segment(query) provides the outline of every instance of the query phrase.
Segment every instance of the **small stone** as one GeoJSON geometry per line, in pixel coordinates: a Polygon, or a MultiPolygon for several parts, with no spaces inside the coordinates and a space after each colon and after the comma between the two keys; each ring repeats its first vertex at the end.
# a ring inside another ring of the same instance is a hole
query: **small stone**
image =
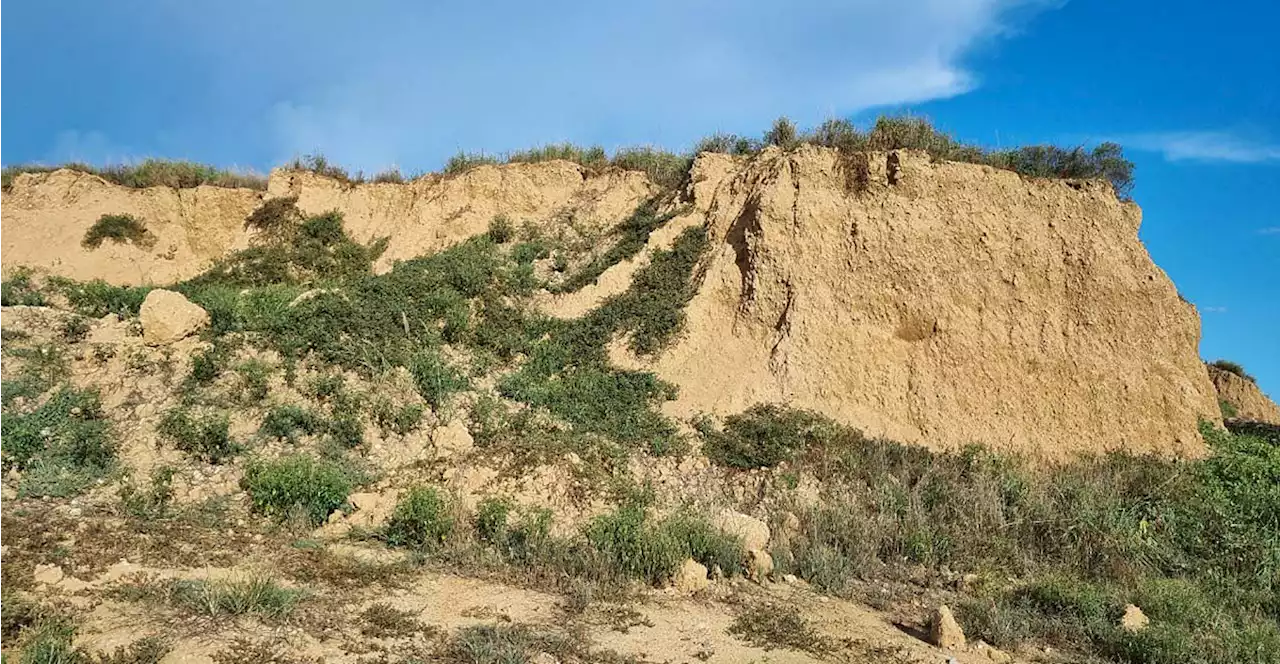
{"type": "Polygon", "coordinates": [[[64,571],[57,565],[51,565],[37,564],[33,573],[33,579],[38,584],[54,585],[61,581],[64,577],[64,571]]]}
{"type": "Polygon", "coordinates": [[[799,579],[796,575],[792,574],[785,574],[783,577],[784,582],[789,584],[793,584],[797,583],[799,579]]]}
{"type": "Polygon", "coordinates": [[[724,533],[741,538],[745,549],[750,550],[764,550],[767,546],[770,539],[770,529],[763,521],[725,508],[713,519],[713,525],[724,533]]]}
{"type": "Polygon", "coordinates": [[[673,585],[678,592],[689,594],[705,589],[710,585],[707,567],[690,558],[685,560],[673,578],[673,585]]]}
{"type": "Polygon", "coordinates": [[[965,648],[965,637],[962,630],[949,607],[943,604],[936,609],[931,617],[929,625],[929,639],[932,644],[947,650],[955,650],[965,648]]]}
{"type": "Polygon", "coordinates": [[[188,300],[180,293],[163,289],[155,289],[148,293],[140,309],[139,320],[142,325],[144,342],[151,346],[171,343],[192,335],[210,324],[210,316],[204,309],[188,300]]]}
{"type": "Polygon", "coordinates": [[[1124,608],[1124,613],[1120,621],[1120,627],[1127,632],[1134,633],[1141,631],[1149,625],[1150,620],[1138,606],[1131,604],[1127,604],[1124,608]]]}

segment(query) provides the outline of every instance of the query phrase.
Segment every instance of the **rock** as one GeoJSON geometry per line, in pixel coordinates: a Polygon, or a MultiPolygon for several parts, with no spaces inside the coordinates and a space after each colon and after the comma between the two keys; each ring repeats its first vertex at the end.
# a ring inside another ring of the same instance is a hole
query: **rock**
{"type": "Polygon", "coordinates": [[[763,583],[772,573],[774,565],[771,555],[762,549],[752,549],[747,552],[747,569],[748,577],[754,581],[763,583]]]}
{"type": "Polygon", "coordinates": [[[793,574],[787,574],[783,575],[783,582],[790,584],[796,584],[799,580],[797,576],[793,574]]]}
{"type": "Polygon", "coordinates": [[[974,650],[984,655],[989,660],[1001,664],[1008,664],[1013,662],[1013,656],[983,641],[979,640],[974,645],[974,650]]]}
{"type": "Polygon", "coordinates": [[[688,594],[707,588],[710,584],[707,567],[690,558],[685,560],[673,578],[673,586],[679,592],[688,594]]]}
{"type": "Polygon", "coordinates": [[[33,573],[33,580],[38,584],[42,584],[53,585],[59,583],[64,577],[64,571],[57,565],[51,565],[37,564],[33,573]]]}
{"type": "Polygon", "coordinates": [[[448,424],[435,429],[431,435],[431,439],[440,457],[445,458],[468,453],[474,449],[474,441],[465,423],[459,419],[455,419],[448,424]]]}
{"type": "Polygon", "coordinates": [[[208,325],[210,321],[209,314],[199,306],[190,302],[180,293],[162,289],[156,289],[149,292],[140,309],[139,317],[143,330],[143,341],[149,345],[162,345],[180,340],[197,332],[208,325]]]}
{"type": "Polygon", "coordinates": [[[957,650],[965,647],[965,637],[962,630],[948,606],[943,604],[936,609],[931,617],[929,625],[929,641],[936,646],[948,650],[957,650]]]}
{"type": "Polygon", "coordinates": [[[1124,612],[1120,622],[1120,627],[1127,632],[1134,633],[1138,632],[1146,628],[1149,624],[1150,620],[1138,606],[1131,604],[1127,604],[1124,608],[1124,612]]]}
{"type": "Polygon", "coordinates": [[[745,549],[749,550],[764,550],[767,546],[770,539],[770,529],[763,521],[729,509],[724,509],[712,521],[713,525],[724,533],[741,538],[745,549]]]}

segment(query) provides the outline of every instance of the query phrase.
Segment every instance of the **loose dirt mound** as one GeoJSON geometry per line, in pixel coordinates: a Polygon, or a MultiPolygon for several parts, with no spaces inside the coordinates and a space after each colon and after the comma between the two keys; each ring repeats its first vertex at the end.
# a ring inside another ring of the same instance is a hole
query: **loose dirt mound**
{"type": "Polygon", "coordinates": [[[1205,365],[1218,397],[1235,409],[1235,416],[1245,419],[1256,420],[1280,425],[1280,407],[1264,394],[1255,383],[1234,373],[1220,369],[1211,365],[1205,365]]]}
{"type": "Polygon", "coordinates": [[[836,151],[805,147],[787,154],[773,149],[750,161],[708,154],[695,164],[690,192],[695,207],[705,215],[714,244],[700,291],[688,308],[689,320],[683,340],[650,366],[680,388],[676,414],[735,413],[759,402],[785,402],[815,410],[897,440],[946,448],[978,443],[1050,458],[1114,448],[1195,455],[1202,451],[1197,418],[1218,419],[1214,393],[1197,354],[1199,319],[1138,241],[1139,208],[1118,201],[1106,185],[1057,181],[1028,181],[1013,173],[980,166],[931,162],[925,154],[872,154],[864,164],[844,162],[836,151]]]}
{"type": "MultiPolygon", "coordinates": [[[[116,285],[165,284],[197,275],[219,256],[249,245],[243,221],[265,199],[261,191],[205,186],[183,189],[159,186],[138,190],[109,183],[98,176],[65,169],[48,173],[20,175],[3,195],[4,272],[19,266],[39,268],[80,280],[103,279],[116,285]],[[129,214],[141,220],[157,241],[147,247],[108,241],[95,250],[80,246],[87,230],[103,215],[129,214]]],[[[350,184],[304,171],[278,169],[271,174],[266,197],[298,196],[298,207],[308,215],[336,209],[344,214],[344,227],[361,243],[388,236],[391,241],[378,266],[385,270],[393,261],[429,254],[484,231],[495,215],[505,215],[516,221],[574,220],[604,224],[626,217],[639,202],[652,194],[655,188],[642,174],[622,170],[589,176],[580,166],[563,161],[482,167],[455,177],[428,176],[406,184],[350,184]]]]}

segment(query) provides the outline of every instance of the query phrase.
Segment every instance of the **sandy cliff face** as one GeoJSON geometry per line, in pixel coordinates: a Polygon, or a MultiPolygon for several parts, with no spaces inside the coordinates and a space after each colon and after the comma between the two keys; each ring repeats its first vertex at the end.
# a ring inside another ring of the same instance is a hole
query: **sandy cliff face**
{"type": "Polygon", "coordinates": [[[1274,424],[1280,424],[1280,407],[1258,388],[1256,383],[1229,372],[1210,365],[1205,365],[1209,376],[1216,390],[1217,397],[1235,408],[1237,417],[1262,421],[1274,424]]]}
{"type": "MultiPolygon", "coordinates": [[[[688,310],[688,326],[677,343],[656,359],[616,358],[655,371],[681,388],[671,414],[736,413],[758,402],[782,402],[817,410],[874,434],[945,449],[978,443],[1050,459],[1115,448],[1192,455],[1202,452],[1197,418],[1218,419],[1217,394],[1198,356],[1199,320],[1138,241],[1139,208],[1118,201],[1105,185],[1026,180],[1013,173],[970,164],[933,163],[922,153],[873,154],[859,162],[822,148],[804,147],[787,154],[773,148],[753,159],[704,154],[697,162],[676,219],[653,236],[652,246],[669,243],[681,228],[705,223],[712,241],[700,287],[688,310]]],[[[80,279],[101,278],[118,284],[163,283],[196,275],[215,258],[248,243],[242,220],[267,197],[296,195],[305,213],[341,210],[352,235],[362,242],[389,235],[390,245],[379,266],[434,251],[484,231],[495,214],[539,222],[565,217],[615,224],[657,190],[642,174],[617,171],[592,176],[568,162],[481,167],[455,178],[427,177],[411,183],[348,185],[306,172],[276,170],[266,192],[212,188],[132,190],[72,171],[22,175],[3,196],[3,264],[6,272],[25,264],[80,279]],[[79,246],[88,227],[103,213],[131,213],[143,219],[158,240],[151,251],[108,242],[92,252],[79,246]]],[[[576,316],[627,285],[642,256],[613,268],[581,293],[542,301],[550,313],[576,316]]]]}
{"type": "Polygon", "coordinates": [[[1025,180],[1010,172],[966,164],[932,163],[925,154],[876,154],[863,166],[843,161],[835,151],[806,147],[790,153],[771,150],[753,161],[706,155],[695,166],[691,193],[695,207],[705,215],[714,244],[701,289],[689,308],[689,326],[681,342],[650,366],[682,388],[673,408],[678,414],[737,412],[757,402],[781,401],[813,409],[895,439],[939,448],[979,443],[1048,458],[1115,448],[1183,454],[1199,454],[1198,417],[1218,418],[1214,390],[1198,357],[1199,320],[1138,241],[1139,208],[1118,201],[1106,186],[1025,180]]]}
{"type": "Polygon", "coordinates": [[[574,163],[559,162],[480,167],[458,177],[426,177],[407,184],[347,184],[304,171],[274,170],[266,192],[205,186],[189,189],[162,187],[133,189],[111,184],[94,175],[68,170],[17,176],[10,190],[3,193],[3,262],[6,273],[17,266],[35,267],[81,280],[100,278],[119,285],[164,284],[199,274],[215,258],[248,245],[249,237],[243,228],[243,219],[267,197],[298,196],[298,206],[309,215],[336,209],[344,213],[346,229],[362,243],[389,235],[391,242],[378,267],[385,269],[395,260],[431,253],[484,231],[494,216],[502,213],[517,221],[546,221],[563,215],[608,224],[624,217],[655,190],[641,173],[616,171],[591,176],[574,163]],[[129,214],[141,219],[158,241],[149,249],[109,242],[94,250],[79,246],[87,230],[102,214],[129,214]]]}

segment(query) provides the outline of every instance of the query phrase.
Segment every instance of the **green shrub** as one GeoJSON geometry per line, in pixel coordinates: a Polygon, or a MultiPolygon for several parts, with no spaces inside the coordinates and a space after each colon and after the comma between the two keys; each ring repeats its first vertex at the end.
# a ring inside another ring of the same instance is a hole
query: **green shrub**
{"type": "Polygon", "coordinates": [[[59,328],[59,334],[63,340],[69,343],[77,343],[84,340],[87,336],[91,328],[89,320],[82,316],[74,315],[64,319],[59,328]]]}
{"type": "Polygon", "coordinates": [[[488,238],[497,244],[505,244],[511,241],[515,236],[515,228],[511,221],[504,215],[497,215],[491,219],[488,229],[488,238]]]}
{"type": "Polygon", "coordinates": [[[626,170],[639,171],[645,173],[652,182],[667,190],[673,190],[680,186],[686,178],[692,163],[692,157],[687,155],[679,155],[651,147],[620,148],[611,159],[612,166],[626,170]]]}
{"type": "Polygon", "coordinates": [[[116,243],[131,243],[139,247],[148,248],[154,245],[156,239],[146,228],[142,221],[128,214],[119,214],[113,215],[103,214],[87,231],[82,241],[83,246],[90,249],[95,249],[101,246],[103,241],[109,239],[116,243]]]}
{"type": "Polygon", "coordinates": [[[226,369],[230,359],[230,351],[225,345],[214,343],[204,350],[198,351],[192,355],[192,360],[189,381],[196,385],[208,385],[218,378],[226,369]]]}
{"type": "Polygon", "coordinates": [[[100,318],[109,314],[117,314],[123,318],[136,317],[151,287],[142,286],[136,287],[114,286],[100,279],[82,283],[60,278],[51,277],[49,283],[66,297],[73,310],[78,314],[92,318],[100,318]]]}
{"type": "Polygon", "coordinates": [[[115,445],[110,439],[111,427],[103,412],[97,391],[63,387],[37,408],[29,413],[6,414],[3,425],[3,459],[6,467],[15,467],[23,471],[22,493],[57,497],[77,494],[110,472],[115,464],[115,445]]]}
{"type": "Polygon", "coordinates": [[[494,165],[499,163],[498,158],[480,153],[472,153],[460,152],[448,160],[444,168],[444,173],[451,175],[461,174],[483,165],[494,165]]]}
{"type": "Polygon", "coordinates": [[[415,429],[421,421],[425,412],[425,408],[422,404],[410,403],[397,406],[388,401],[380,401],[375,404],[372,412],[374,420],[384,432],[393,432],[399,435],[406,435],[415,429]]]}
{"type": "Polygon", "coordinates": [[[704,428],[704,454],[716,463],[734,468],[748,469],[774,466],[785,461],[793,461],[809,449],[823,444],[831,435],[830,429],[818,414],[773,404],[757,404],[743,413],[730,416],[725,420],[723,433],[704,428]]]}
{"type": "Polygon", "coordinates": [[[302,221],[303,215],[297,207],[298,196],[285,196],[266,200],[244,220],[244,229],[258,232],[269,243],[283,243],[293,237],[302,221]]]}
{"type": "Polygon", "coordinates": [[[272,369],[270,365],[263,361],[255,359],[250,359],[241,363],[234,368],[239,378],[238,391],[240,402],[246,404],[259,404],[267,398],[269,391],[269,377],[272,369]]]}
{"type": "Polygon", "coordinates": [[[174,443],[175,447],[207,463],[217,464],[225,462],[242,449],[229,438],[229,417],[224,413],[215,413],[193,414],[188,408],[178,407],[165,412],[157,429],[160,434],[174,443]]]}
{"type": "Polygon", "coordinates": [[[1219,398],[1218,401],[1221,416],[1225,419],[1233,418],[1238,415],[1238,410],[1235,405],[1225,399],[1219,398]]]}
{"type": "Polygon", "coordinates": [[[595,282],[608,268],[633,257],[645,247],[652,232],[667,222],[673,215],[658,215],[656,200],[651,200],[643,204],[612,231],[618,237],[607,251],[593,260],[553,289],[557,293],[576,292],[585,286],[595,282]]]}
{"type": "Polygon", "coordinates": [[[504,543],[508,532],[508,518],[512,508],[512,503],[508,499],[489,497],[478,504],[475,522],[477,533],[481,541],[491,544],[504,543]]]}
{"type": "Polygon", "coordinates": [[[1241,364],[1231,361],[1223,359],[1218,359],[1209,364],[1216,368],[1233,374],[1248,381],[1256,383],[1256,378],[1248,373],[1241,364]]]}
{"type": "Polygon", "coordinates": [[[444,405],[450,395],[467,387],[467,382],[464,376],[446,364],[437,351],[431,350],[418,353],[409,368],[419,393],[433,408],[438,409],[444,405]]]}
{"type": "Polygon", "coordinates": [[[303,155],[301,158],[296,158],[286,167],[295,170],[306,170],[321,176],[337,180],[348,186],[361,183],[364,179],[360,177],[353,178],[345,169],[329,162],[322,154],[303,155]]]}
{"type": "Polygon", "coordinates": [[[656,586],[670,579],[683,561],[685,554],[679,541],[669,532],[648,522],[646,509],[642,504],[631,502],[621,506],[614,512],[597,517],[585,528],[585,536],[593,548],[601,554],[620,575],[643,580],[656,586]]]}
{"type": "Polygon", "coordinates": [[[413,488],[397,505],[384,530],[384,537],[389,544],[423,550],[435,549],[445,543],[453,531],[455,519],[451,505],[437,489],[430,487],[413,488]]]}
{"type": "Polygon", "coordinates": [[[357,413],[349,412],[342,412],[335,415],[324,424],[324,431],[329,440],[333,441],[345,449],[353,449],[361,445],[364,439],[364,427],[357,413]]]}
{"type": "Polygon", "coordinates": [[[311,435],[318,433],[323,428],[323,418],[314,412],[294,404],[285,404],[272,407],[264,417],[259,429],[259,433],[264,436],[292,441],[296,441],[298,434],[311,435]]]}
{"type": "Polygon", "coordinates": [[[785,149],[791,149],[799,145],[800,141],[798,129],[794,123],[785,117],[781,117],[775,121],[771,128],[765,134],[763,142],[768,145],[772,145],[785,149]]]}
{"type": "Polygon", "coordinates": [[[743,574],[746,554],[741,538],[726,534],[714,527],[706,519],[687,513],[674,515],[661,524],[661,529],[680,546],[684,554],[702,564],[709,570],[719,567],[725,575],[743,574]]]}
{"type": "Polygon", "coordinates": [[[0,282],[0,306],[46,306],[47,300],[43,292],[36,287],[32,279],[32,273],[29,269],[19,268],[12,271],[10,278],[0,282]]]}
{"type": "Polygon", "coordinates": [[[304,455],[295,455],[272,461],[255,461],[248,464],[240,486],[249,493],[255,511],[279,518],[288,517],[296,513],[302,515],[312,524],[322,523],[333,511],[345,504],[354,484],[351,476],[336,462],[320,460],[304,455]]]}

